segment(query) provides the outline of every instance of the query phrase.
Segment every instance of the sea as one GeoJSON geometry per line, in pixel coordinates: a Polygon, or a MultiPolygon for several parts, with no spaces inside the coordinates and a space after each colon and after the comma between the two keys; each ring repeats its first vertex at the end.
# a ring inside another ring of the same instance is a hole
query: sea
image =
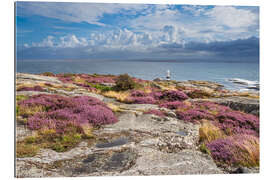
{"type": "Polygon", "coordinates": [[[226,89],[240,91],[259,91],[259,62],[220,62],[184,61],[174,61],[140,60],[18,60],[16,63],[16,72],[37,74],[45,72],[60,73],[86,73],[91,74],[95,73],[100,74],[110,74],[117,75],[127,73],[132,76],[147,80],[152,80],[156,78],[160,78],[165,79],[168,70],[170,71],[172,80],[182,81],[189,80],[203,80],[216,82],[222,84],[226,89]]]}

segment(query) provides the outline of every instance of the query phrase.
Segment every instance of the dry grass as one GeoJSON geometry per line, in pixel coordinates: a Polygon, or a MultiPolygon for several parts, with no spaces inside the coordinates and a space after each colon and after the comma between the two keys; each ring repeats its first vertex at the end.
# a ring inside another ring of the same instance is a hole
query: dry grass
{"type": "Polygon", "coordinates": [[[247,136],[243,142],[239,142],[237,138],[235,142],[237,148],[239,159],[241,159],[240,164],[244,166],[249,167],[259,166],[260,157],[259,138],[258,138],[254,136],[247,136]]]}
{"type": "Polygon", "coordinates": [[[85,80],[77,76],[73,79],[75,81],[73,82],[80,83],[85,83],[85,80]]]}
{"type": "Polygon", "coordinates": [[[225,134],[217,127],[208,121],[207,120],[203,120],[203,122],[199,130],[199,134],[200,140],[201,142],[208,143],[214,140],[225,137],[225,134]]]}
{"type": "Polygon", "coordinates": [[[33,115],[38,112],[44,112],[45,110],[46,109],[42,106],[32,106],[34,107],[27,106],[21,107],[23,106],[18,106],[17,105],[18,109],[17,115],[19,115],[23,117],[28,117],[33,115]]]}
{"type": "Polygon", "coordinates": [[[120,107],[112,103],[108,103],[107,106],[114,112],[121,112],[122,111],[120,107]]]}
{"type": "Polygon", "coordinates": [[[20,142],[17,142],[16,145],[16,157],[31,157],[35,156],[38,152],[39,151],[39,147],[32,144],[20,142]]]}
{"type": "Polygon", "coordinates": [[[114,98],[121,102],[126,102],[126,101],[129,96],[129,92],[125,91],[125,92],[118,91],[120,92],[112,91],[107,91],[109,92],[104,92],[103,94],[104,96],[114,98]]]}

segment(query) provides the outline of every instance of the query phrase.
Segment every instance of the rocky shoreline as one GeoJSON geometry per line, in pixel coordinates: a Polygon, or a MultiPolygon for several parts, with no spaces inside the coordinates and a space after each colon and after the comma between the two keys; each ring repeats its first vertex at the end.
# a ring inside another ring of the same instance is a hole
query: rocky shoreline
{"type": "MultiPolygon", "coordinates": [[[[76,78],[74,75],[57,77],[50,74],[40,75],[16,73],[16,97],[29,97],[40,94],[49,95],[59,95],[65,97],[70,97],[85,96],[97,99],[108,106],[113,112],[117,119],[116,123],[102,125],[91,129],[91,138],[81,139],[75,146],[61,153],[49,148],[40,148],[38,152],[31,156],[16,157],[16,177],[48,177],[103,176],[149,175],[212,174],[237,173],[259,173],[259,166],[251,166],[235,165],[229,166],[220,164],[208,153],[203,152],[201,145],[200,129],[202,124],[189,122],[180,119],[176,110],[170,108],[162,107],[156,103],[147,104],[134,102],[127,98],[127,102],[119,100],[122,96],[118,98],[108,94],[111,87],[115,86],[114,82],[107,81],[103,82],[92,82],[90,86],[86,86],[82,82],[84,76],[76,78]],[[156,110],[167,115],[161,116],[146,112],[156,110]],[[72,80],[62,79],[72,77],[72,80]]],[[[234,92],[223,89],[221,85],[213,82],[201,81],[185,81],[181,82],[173,81],[151,81],[147,82],[135,79],[137,83],[146,84],[150,87],[161,91],[177,90],[181,89],[189,97],[185,100],[186,104],[200,102],[213,102],[230,108],[230,109],[259,117],[259,93],[249,92],[234,92]]],[[[35,136],[37,132],[29,128],[25,118],[17,112],[16,119],[16,142],[22,142],[26,139],[35,136]]],[[[99,78],[99,74],[93,77],[99,78]]],[[[112,78],[107,76],[101,78],[112,78]]]]}

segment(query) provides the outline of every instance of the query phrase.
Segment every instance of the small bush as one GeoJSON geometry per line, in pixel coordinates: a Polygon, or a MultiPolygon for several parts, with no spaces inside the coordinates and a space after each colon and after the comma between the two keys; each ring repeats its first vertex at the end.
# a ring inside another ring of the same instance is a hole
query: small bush
{"type": "Polygon", "coordinates": [[[149,95],[145,92],[140,90],[133,90],[132,92],[131,90],[130,96],[133,97],[145,97],[149,95]]]}
{"type": "Polygon", "coordinates": [[[159,105],[161,107],[167,108],[170,109],[177,109],[179,108],[184,109],[189,107],[184,103],[180,101],[174,101],[172,102],[166,102],[159,105]]]}
{"type": "Polygon", "coordinates": [[[30,87],[23,86],[18,88],[17,91],[38,91],[42,92],[47,91],[45,89],[40,86],[36,85],[38,86],[30,87]]]}
{"type": "Polygon", "coordinates": [[[124,75],[119,75],[119,76],[116,81],[116,85],[114,87],[115,90],[118,91],[124,91],[132,89],[134,89],[136,85],[135,81],[127,74],[122,74],[124,75]]]}
{"type": "Polygon", "coordinates": [[[224,139],[219,139],[211,142],[207,144],[207,148],[211,151],[211,155],[216,162],[221,163],[225,163],[229,165],[239,165],[249,167],[259,166],[259,138],[251,135],[246,135],[240,134],[242,135],[237,135],[228,137],[224,139]]]}
{"type": "Polygon", "coordinates": [[[186,121],[186,122],[197,123],[204,119],[211,120],[213,120],[214,117],[210,114],[206,112],[195,109],[188,109],[190,110],[183,111],[179,111],[179,110],[176,112],[178,119],[186,121]]]}
{"type": "Polygon", "coordinates": [[[26,100],[21,101],[19,104],[19,114],[25,116],[23,117],[28,117],[27,123],[28,127],[32,130],[39,130],[44,128],[51,129],[55,129],[57,133],[63,134],[71,130],[69,128],[75,128],[77,133],[81,131],[81,125],[86,124],[91,124],[97,126],[105,124],[115,123],[117,120],[112,111],[101,101],[95,98],[87,96],[65,97],[57,95],[46,95],[35,95],[26,100]]]}
{"type": "Polygon", "coordinates": [[[41,73],[40,75],[53,77],[54,76],[56,76],[51,72],[43,72],[45,73],[41,73]]]}
{"type": "Polygon", "coordinates": [[[183,101],[187,99],[188,99],[188,97],[184,92],[180,91],[168,90],[170,91],[167,91],[163,92],[161,97],[159,98],[162,100],[171,102],[176,101],[183,101]]]}
{"type": "Polygon", "coordinates": [[[153,97],[149,96],[145,96],[147,97],[131,97],[127,99],[127,102],[138,104],[155,104],[156,102],[156,101],[153,97]]]}
{"type": "Polygon", "coordinates": [[[219,123],[219,127],[224,130],[225,130],[228,128],[230,128],[234,134],[240,134],[238,133],[247,134],[252,134],[258,136],[259,136],[259,118],[256,116],[250,114],[246,114],[238,111],[231,111],[229,112],[224,112],[217,114],[216,118],[218,119],[219,123]]]}

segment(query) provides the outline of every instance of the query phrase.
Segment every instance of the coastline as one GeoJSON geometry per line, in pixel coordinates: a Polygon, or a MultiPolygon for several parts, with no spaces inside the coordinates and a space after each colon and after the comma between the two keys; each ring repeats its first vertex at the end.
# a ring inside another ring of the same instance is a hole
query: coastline
{"type": "MultiPolygon", "coordinates": [[[[257,122],[259,115],[259,92],[241,92],[226,90],[218,83],[207,81],[166,81],[158,80],[148,81],[136,78],[130,78],[137,84],[133,88],[117,92],[114,88],[117,83],[118,76],[109,75],[69,74],[60,74],[44,73],[40,75],[16,73],[16,97],[27,98],[43,95],[47,98],[52,95],[72,101],[77,97],[90,97],[96,99],[108,107],[113,113],[117,119],[116,123],[100,125],[96,127],[91,126],[83,127],[83,136],[88,135],[92,138],[81,138],[69,147],[58,152],[52,148],[40,148],[38,152],[30,156],[16,157],[16,177],[28,177],[39,176],[46,177],[69,176],[125,175],[151,175],[202,174],[242,173],[259,173],[258,160],[253,159],[247,162],[240,161],[235,164],[227,164],[231,161],[221,163],[214,158],[213,153],[208,150],[214,145],[213,141],[218,144],[220,139],[234,139],[243,134],[249,138],[252,137],[256,143],[259,135],[256,128],[236,130],[231,134],[222,129],[221,118],[216,123],[212,118],[220,118],[219,113],[236,113],[243,123],[253,117],[257,122]],[[198,108],[209,107],[209,111],[190,119],[190,113],[183,116],[185,112],[195,110],[201,113],[198,108]],[[216,137],[210,141],[210,135],[205,131],[204,127],[211,128],[215,132],[216,137]],[[215,122],[214,124],[209,125],[209,122],[215,122]],[[156,165],[151,168],[150,164],[156,165]],[[183,108],[183,112],[178,109],[183,108]],[[244,166],[245,162],[249,166],[244,166]],[[36,165],[29,166],[31,163],[36,165]]],[[[17,113],[16,118],[16,142],[22,144],[29,141],[29,137],[34,138],[40,137],[39,130],[30,130],[26,118],[17,113]]],[[[17,106],[23,106],[19,103],[25,101],[17,99],[17,106]]],[[[40,144],[33,140],[30,145],[40,144]]],[[[240,141],[247,141],[246,138],[240,141]]],[[[58,101],[63,99],[54,99],[58,101]]]]}

